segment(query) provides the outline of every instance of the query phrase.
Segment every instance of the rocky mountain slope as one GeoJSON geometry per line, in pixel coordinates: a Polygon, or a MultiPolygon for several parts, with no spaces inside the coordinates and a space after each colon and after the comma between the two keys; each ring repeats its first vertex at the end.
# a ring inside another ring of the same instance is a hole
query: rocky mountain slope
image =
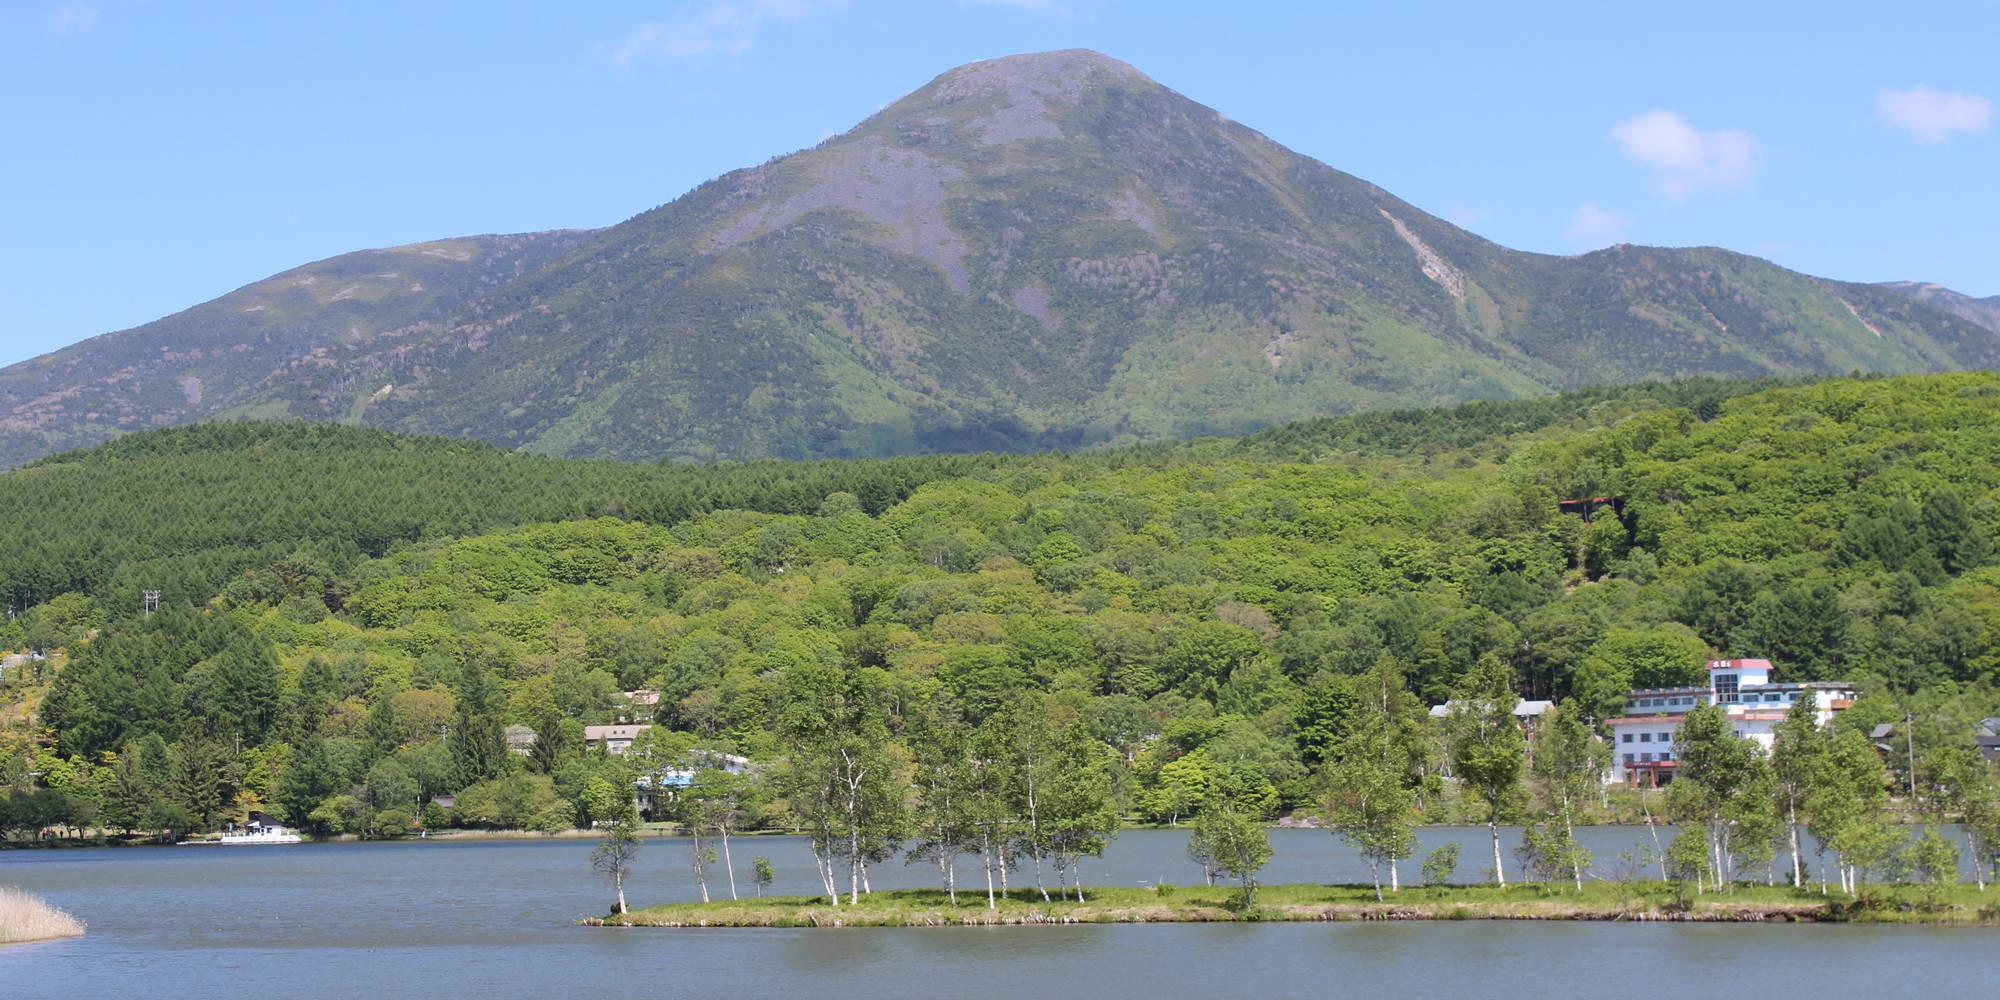
{"type": "Polygon", "coordinates": [[[1914,298],[1925,301],[1994,332],[2000,333],[2000,295],[1978,298],[1960,293],[1933,283],[1904,281],[1882,283],[1887,287],[1914,298]]]}
{"type": "Polygon", "coordinates": [[[1509,250],[1450,225],[1368,183],[1293,152],[1103,55],[1071,51],[1009,57],[954,69],[821,146],[724,176],[608,230],[489,237],[354,254],[287,272],[176,316],[0,370],[0,465],[140,427],[227,416],[295,417],[471,437],[542,453],[694,461],[1072,447],[1239,431],[1305,417],[1538,394],[1567,387],[1653,378],[1983,368],[2000,361],[2000,338],[1957,314],[1890,288],[1821,280],[1726,250],[1620,247],[1568,259],[1509,250]]]}

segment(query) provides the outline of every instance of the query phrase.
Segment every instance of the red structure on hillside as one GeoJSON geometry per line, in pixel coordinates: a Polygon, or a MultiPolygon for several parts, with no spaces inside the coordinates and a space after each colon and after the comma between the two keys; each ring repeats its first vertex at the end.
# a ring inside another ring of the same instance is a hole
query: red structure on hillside
{"type": "Polygon", "coordinates": [[[1559,511],[1563,514],[1580,514],[1587,525],[1592,521],[1596,512],[1607,507],[1611,509],[1615,515],[1622,512],[1623,498],[1608,496],[1559,501],[1559,511]]]}

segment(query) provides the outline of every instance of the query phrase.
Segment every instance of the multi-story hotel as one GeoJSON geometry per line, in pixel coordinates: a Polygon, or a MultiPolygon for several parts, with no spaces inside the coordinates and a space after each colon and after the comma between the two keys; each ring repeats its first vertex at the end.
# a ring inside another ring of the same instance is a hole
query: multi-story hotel
{"type": "Polygon", "coordinates": [[[1709,682],[1706,686],[1635,690],[1628,693],[1625,716],[1607,720],[1615,735],[1612,780],[1654,787],[1671,781],[1678,760],[1673,736],[1689,709],[1698,704],[1720,704],[1728,714],[1736,736],[1755,740],[1768,751],[1773,743],[1775,726],[1782,721],[1792,705],[1804,697],[1816,704],[1818,723],[1825,725],[1839,712],[1853,705],[1855,687],[1849,682],[1770,683],[1770,661],[1761,659],[1712,660],[1707,666],[1709,682]]]}

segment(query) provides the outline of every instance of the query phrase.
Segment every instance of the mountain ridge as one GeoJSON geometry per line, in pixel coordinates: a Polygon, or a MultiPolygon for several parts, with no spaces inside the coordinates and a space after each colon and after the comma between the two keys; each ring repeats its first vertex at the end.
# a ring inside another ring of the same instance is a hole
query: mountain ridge
{"type": "Polygon", "coordinates": [[[555,454],[694,461],[1088,447],[1215,434],[1365,410],[1515,398],[1586,385],[1698,376],[1937,371],[2000,364],[1994,332],[1923,299],[1886,288],[1814,278],[1718,248],[1616,247],[1570,258],[1532,254],[1495,245],[1186,98],[1109,56],[1071,49],[968,64],[943,74],[820,146],[726,174],[608,229],[491,237],[397,253],[435,266],[443,301],[409,301],[381,292],[370,325],[354,323],[367,258],[321,261],[117,337],[139,344],[195,328],[209,306],[278,308],[245,292],[330,269],[316,312],[296,304],[276,340],[211,335],[198,351],[83,365],[89,342],[0,371],[0,465],[133,427],[237,415],[342,420],[555,454]]]}

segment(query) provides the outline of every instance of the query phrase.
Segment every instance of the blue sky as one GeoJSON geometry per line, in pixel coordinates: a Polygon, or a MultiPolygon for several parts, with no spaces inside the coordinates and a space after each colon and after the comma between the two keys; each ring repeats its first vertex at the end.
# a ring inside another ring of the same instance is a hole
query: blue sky
{"type": "Polygon", "coordinates": [[[2000,135],[1992,105],[2000,99],[2000,0],[1923,3],[1456,4],[1222,3],[1115,0],[604,0],[589,4],[350,1],[321,5],[130,0],[11,0],[0,18],[0,365],[161,317],[283,269],[348,251],[470,234],[609,225],[675,197],[711,176],[819,142],[956,64],[1018,52],[1086,46],[1123,59],[1179,92],[1506,246],[1569,254],[1616,242],[1725,246],[1823,277],[1868,281],[1921,278],[1981,297],[2000,293],[2000,135]]]}

